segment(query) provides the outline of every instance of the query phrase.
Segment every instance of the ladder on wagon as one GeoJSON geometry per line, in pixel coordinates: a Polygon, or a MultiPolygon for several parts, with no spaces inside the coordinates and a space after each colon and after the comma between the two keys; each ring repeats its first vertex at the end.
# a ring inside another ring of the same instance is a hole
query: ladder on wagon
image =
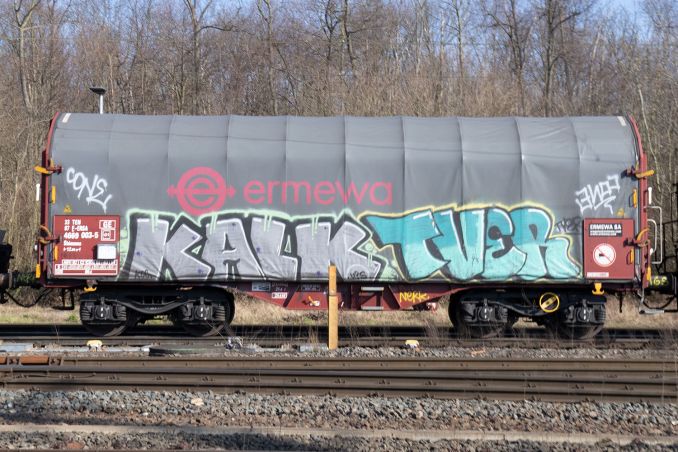
{"type": "Polygon", "coordinates": [[[660,246],[663,254],[655,266],[649,289],[658,292],[668,295],[667,299],[652,301],[660,306],[650,306],[647,299],[643,300],[642,313],[650,314],[672,312],[678,312],[678,183],[674,183],[669,201],[668,212],[668,219],[662,221],[659,225],[659,240],[663,241],[660,246]],[[670,308],[673,303],[674,307],[670,308]]]}

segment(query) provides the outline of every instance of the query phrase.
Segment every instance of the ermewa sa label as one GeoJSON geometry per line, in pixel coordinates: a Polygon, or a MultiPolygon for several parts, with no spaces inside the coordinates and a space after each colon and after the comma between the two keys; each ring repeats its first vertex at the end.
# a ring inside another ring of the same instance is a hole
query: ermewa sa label
{"type": "Polygon", "coordinates": [[[634,223],[632,219],[598,219],[586,218],[584,222],[584,263],[585,277],[589,279],[628,279],[633,277],[635,260],[633,256],[635,249],[631,244],[634,237],[634,223]]]}

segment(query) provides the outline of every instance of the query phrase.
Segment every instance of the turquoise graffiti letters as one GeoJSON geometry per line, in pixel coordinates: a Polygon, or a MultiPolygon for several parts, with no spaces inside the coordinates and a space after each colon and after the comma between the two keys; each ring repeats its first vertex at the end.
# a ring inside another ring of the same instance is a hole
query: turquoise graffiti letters
{"type": "Polygon", "coordinates": [[[553,220],[550,213],[539,207],[519,207],[511,209],[493,206],[482,208],[459,210],[449,208],[436,211],[424,209],[400,216],[366,215],[363,220],[373,232],[373,239],[381,248],[392,245],[400,271],[406,279],[414,281],[430,277],[439,271],[446,279],[463,281],[472,280],[501,280],[510,279],[533,280],[541,278],[564,279],[577,277],[580,273],[580,266],[569,256],[570,243],[567,237],[553,235],[553,220]]]}

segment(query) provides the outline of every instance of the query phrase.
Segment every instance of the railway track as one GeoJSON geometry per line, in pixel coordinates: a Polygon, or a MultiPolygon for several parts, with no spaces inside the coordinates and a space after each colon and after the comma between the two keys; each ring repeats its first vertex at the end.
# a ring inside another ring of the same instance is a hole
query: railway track
{"type": "Polygon", "coordinates": [[[0,386],[7,389],[74,390],[178,390],[228,392],[242,391],[249,392],[296,394],[325,394],[349,396],[393,396],[449,398],[480,398],[504,400],[581,401],[615,401],[678,402],[678,360],[592,360],[570,359],[544,360],[510,359],[474,359],[388,358],[384,359],[266,358],[207,356],[190,358],[168,357],[163,358],[34,356],[0,358],[0,386]]]}
{"type": "MultiPolygon", "coordinates": [[[[509,331],[505,337],[489,339],[474,339],[461,336],[451,327],[381,326],[343,326],[339,328],[340,346],[401,346],[406,340],[414,339],[427,346],[447,346],[470,347],[481,345],[501,346],[517,346],[533,348],[552,347],[593,347],[608,348],[612,347],[639,348],[654,346],[672,345],[678,342],[678,332],[673,330],[651,329],[606,329],[593,339],[585,340],[569,340],[557,339],[541,328],[520,328],[509,331]]],[[[105,338],[94,337],[79,325],[13,325],[0,325],[0,341],[30,343],[36,345],[84,346],[90,339],[102,339],[105,344],[111,346],[134,346],[176,344],[181,345],[217,345],[226,343],[229,337],[238,337],[247,342],[255,343],[261,346],[275,346],[313,342],[325,342],[327,338],[327,328],[322,326],[280,325],[237,325],[229,327],[219,336],[200,338],[189,336],[181,329],[168,325],[137,326],[124,336],[105,338]]]]}

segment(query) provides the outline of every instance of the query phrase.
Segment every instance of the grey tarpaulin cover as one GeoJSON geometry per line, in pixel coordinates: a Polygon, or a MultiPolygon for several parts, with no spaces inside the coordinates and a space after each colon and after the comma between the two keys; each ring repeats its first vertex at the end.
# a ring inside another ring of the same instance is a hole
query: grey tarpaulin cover
{"type": "Polygon", "coordinates": [[[120,244],[121,268],[117,279],[250,280],[317,280],[325,278],[329,262],[334,262],[343,280],[424,281],[581,280],[581,220],[586,217],[637,218],[629,200],[638,182],[623,173],[637,162],[637,152],[631,127],[623,117],[519,118],[316,117],[154,116],[65,113],[58,116],[49,152],[64,172],[51,178],[59,194],[50,214],[119,215],[121,220],[120,244]]]}

